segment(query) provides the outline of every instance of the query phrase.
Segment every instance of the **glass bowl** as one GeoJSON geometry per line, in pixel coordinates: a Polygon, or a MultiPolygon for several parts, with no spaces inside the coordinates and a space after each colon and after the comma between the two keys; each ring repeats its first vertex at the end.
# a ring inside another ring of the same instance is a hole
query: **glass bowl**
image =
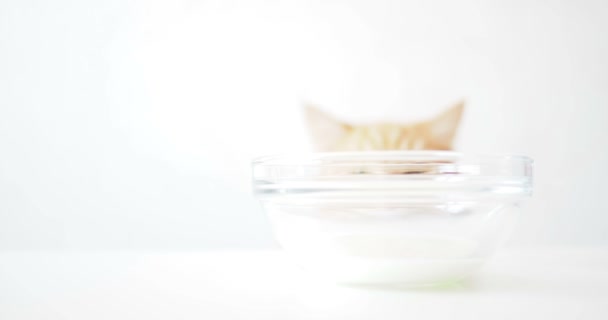
{"type": "Polygon", "coordinates": [[[319,276],[339,283],[380,285],[395,284],[414,286],[436,285],[455,281],[472,275],[506,238],[517,218],[517,212],[522,201],[532,194],[532,159],[521,156],[471,156],[460,153],[439,151],[384,151],[380,152],[327,153],[283,155],[263,157],[253,161],[253,191],[269,216],[278,242],[301,266],[319,276]]]}

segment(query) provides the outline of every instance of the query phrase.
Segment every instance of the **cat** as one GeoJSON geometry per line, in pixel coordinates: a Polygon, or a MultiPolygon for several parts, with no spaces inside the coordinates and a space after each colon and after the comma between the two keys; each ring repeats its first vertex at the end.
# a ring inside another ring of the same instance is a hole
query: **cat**
{"type": "Polygon", "coordinates": [[[311,138],[316,151],[325,152],[354,151],[389,150],[452,150],[455,136],[464,110],[464,101],[460,101],[437,116],[425,121],[403,124],[390,122],[367,124],[353,124],[340,121],[316,107],[311,105],[305,105],[305,116],[311,138]]]}

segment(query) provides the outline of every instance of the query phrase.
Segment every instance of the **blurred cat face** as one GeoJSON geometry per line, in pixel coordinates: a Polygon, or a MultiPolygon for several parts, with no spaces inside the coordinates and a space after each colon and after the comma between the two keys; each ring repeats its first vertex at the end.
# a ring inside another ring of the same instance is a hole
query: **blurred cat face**
{"type": "Polygon", "coordinates": [[[313,143],[318,151],[328,152],[339,151],[393,150],[451,150],[453,139],[456,133],[464,106],[462,102],[455,105],[433,119],[416,123],[405,124],[387,123],[356,125],[341,122],[316,108],[311,106],[306,107],[306,116],[313,143]]]}

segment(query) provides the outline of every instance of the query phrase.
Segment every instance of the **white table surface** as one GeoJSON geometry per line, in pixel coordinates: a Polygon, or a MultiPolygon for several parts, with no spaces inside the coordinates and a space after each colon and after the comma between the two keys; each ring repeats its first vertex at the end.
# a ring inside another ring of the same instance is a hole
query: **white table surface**
{"type": "Polygon", "coordinates": [[[10,252],[0,253],[0,320],[42,319],[336,319],[608,319],[608,250],[584,248],[543,248],[545,249],[506,250],[493,259],[474,280],[449,288],[429,290],[368,289],[319,283],[293,266],[281,253],[276,251],[169,253],[72,253],[10,252]]]}

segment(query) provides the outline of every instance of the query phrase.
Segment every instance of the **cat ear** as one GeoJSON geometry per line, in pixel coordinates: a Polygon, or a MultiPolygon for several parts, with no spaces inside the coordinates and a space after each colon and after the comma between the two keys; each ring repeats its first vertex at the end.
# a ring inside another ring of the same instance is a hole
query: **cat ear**
{"type": "Polygon", "coordinates": [[[308,128],[313,144],[318,151],[335,151],[334,148],[336,144],[351,128],[348,124],[343,123],[336,120],[331,116],[314,106],[307,104],[304,108],[305,116],[308,128]]]}
{"type": "Polygon", "coordinates": [[[450,147],[453,139],[457,131],[464,108],[464,101],[461,101],[448,109],[438,116],[429,121],[430,128],[430,132],[436,142],[441,145],[448,147],[450,147]]]}

